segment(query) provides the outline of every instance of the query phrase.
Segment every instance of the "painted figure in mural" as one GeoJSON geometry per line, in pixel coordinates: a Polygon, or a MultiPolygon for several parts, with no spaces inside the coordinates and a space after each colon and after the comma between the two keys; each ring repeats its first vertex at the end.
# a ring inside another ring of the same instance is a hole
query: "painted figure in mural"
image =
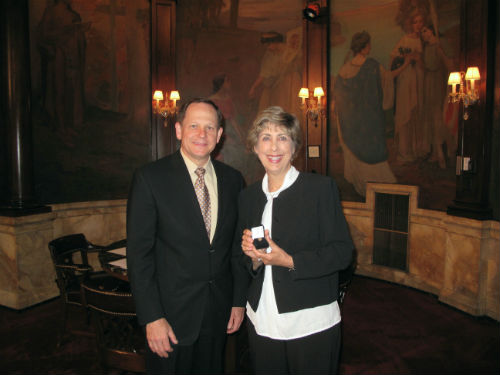
{"type": "Polygon", "coordinates": [[[411,162],[422,156],[426,156],[430,151],[430,144],[423,144],[417,145],[417,139],[421,136],[419,128],[422,115],[423,101],[423,70],[420,62],[422,50],[422,43],[420,37],[420,32],[423,26],[424,18],[422,14],[417,11],[409,17],[406,32],[395,46],[391,53],[391,70],[398,69],[403,62],[410,61],[401,72],[396,79],[395,95],[395,112],[394,116],[395,128],[395,145],[397,152],[397,160],[401,162],[411,162]]]}
{"type": "Polygon", "coordinates": [[[394,90],[393,79],[405,69],[410,64],[410,60],[406,59],[402,66],[392,71],[387,70],[373,58],[368,57],[371,50],[371,38],[368,32],[364,31],[353,34],[351,44],[351,52],[354,56],[350,60],[348,55],[347,61],[340,69],[334,87],[334,98],[337,115],[339,138],[342,147],[344,159],[344,176],[347,181],[352,184],[358,194],[365,197],[366,189],[366,182],[373,182],[396,183],[396,178],[392,172],[387,161],[388,153],[386,145],[385,118],[384,110],[392,108],[394,99],[394,90]]]}
{"type": "Polygon", "coordinates": [[[262,33],[261,42],[266,45],[266,50],[261,62],[261,66],[259,75],[252,85],[248,94],[250,99],[255,99],[260,88],[261,92],[258,107],[258,112],[274,104],[276,99],[275,94],[276,85],[283,69],[283,54],[285,49],[284,38],[282,34],[275,32],[262,33]]]}
{"type": "Polygon", "coordinates": [[[341,339],[340,325],[341,315],[338,300],[338,272],[348,267],[353,256],[353,245],[341,207],[337,185],[333,179],[322,175],[299,172],[292,164],[300,149],[302,132],[297,118],[279,107],[270,107],[259,114],[250,129],[247,142],[248,148],[256,153],[266,171],[264,178],[242,191],[239,200],[239,217],[236,232],[242,234],[241,244],[235,241],[235,247],[242,253],[251,281],[247,296],[248,334],[251,360],[256,374],[336,374],[337,370],[341,339]],[[251,229],[260,229],[267,243],[258,250],[254,244],[251,229]]]}
{"type": "Polygon", "coordinates": [[[437,161],[441,169],[446,168],[446,161],[443,148],[445,144],[448,157],[454,157],[456,150],[456,135],[445,125],[443,109],[447,107],[447,84],[448,72],[452,70],[453,61],[445,54],[440,41],[437,37],[433,24],[429,23],[421,29],[421,34],[424,44],[422,60],[424,72],[424,107],[422,125],[422,140],[432,145],[432,152],[429,161],[437,161]]]}
{"type": "Polygon", "coordinates": [[[267,44],[266,52],[261,61],[261,68],[259,76],[252,86],[249,92],[250,99],[255,98],[258,90],[262,88],[261,94],[258,107],[258,112],[272,105],[279,106],[296,115],[300,115],[300,101],[297,97],[299,91],[302,85],[302,28],[300,27],[288,31],[286,35],[286,43],[283,43],[283,35],[273,32],[264,34],[261,39],[261,42],[267,44]]]}
{"type": "Polygon", "coordinates": [[[426,23],[430,22],[431,14],[435,14],[435,9],[433,0],[399,0],[398,11],[395,20],[396,24],[401,27],[402,30],[407,31],[412,27],[408,24],[410,20],[410,15],[417,12],[424,16],[424,22],[426,23]]]}
{"type": "Polygon", "coordinates": [[[286,46],[283,55],[282,68],[274,89],[274,101],[273,105],[279,106],[298,116],[300,115],[300,100],[297,96],[302,84],[302,26],[288,31],[286,35],[286,46]]]}
{"type": "Polygon", "coordinates": [[[231,81],[227,74],[222,73],[215,76],[212,82],[213,86],[213,92],[209,97],[218,107],[222,113],[225,121],[223,145],[218,159],[245,173],[245,177],[248,182],[252,182],[262,175],[261,168],[258,162],[254,156],[246,152],[245,147],[246,130],[242,126],[244,120],[232,98],[233,97],[231,81]]]}
{"type": "Polygon", "coordinates": [[[222,114],[212,101],[205,99],[193,99],[181,107],[175,127],[177,137],[181,143],[180,150],[161,159],[143,166],[135,172],[127,205],[127,260],[131,287],[139,323],[144,326],[149,349],[145,358],[148,374],[222,374],[226,336],[239,329],[244,317],[248,276],[239,259],[241,252],[239,248],[231,255],[237,217],[237,200],[244,183],[241,173],[233,168],[209,157],[223,133],[222,114]]]}
{"type": "Polygon", "coordinates": [[[82,124],[84,112],[84,81],[85,49],[86,45],[85,32],[90,25],[82,22],[80,15],[72,9],[69,0],[56,0],[48,5],[38,26],[38,46],[41,54],[42,74],[43,106],[50,117],[54,128],[62,138],[67,140],[78,134],[76,129],[82,124]]]}

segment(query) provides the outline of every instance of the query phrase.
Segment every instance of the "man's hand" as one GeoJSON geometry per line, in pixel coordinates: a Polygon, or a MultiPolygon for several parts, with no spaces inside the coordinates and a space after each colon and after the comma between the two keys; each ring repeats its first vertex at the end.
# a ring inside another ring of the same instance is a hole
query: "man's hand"
{"type": "Polygon", "coordinates": [[[245,308],[243,307],[232,307],[231,313],[227,327],[227,334],[231,334],[237,331],[239,328],[243,320],[244,316],[245,308]]]}
{"type": "Polygon", "coordinates": [[[147,324],[146,327],[146,335],[149,346],[153,352],[159,356],[164,358],[168,358],[168,353],[173,351],[171,344],[178,344],[176,337],[172,328],[165,318],[161,318],[157,320],[147,324]]]}

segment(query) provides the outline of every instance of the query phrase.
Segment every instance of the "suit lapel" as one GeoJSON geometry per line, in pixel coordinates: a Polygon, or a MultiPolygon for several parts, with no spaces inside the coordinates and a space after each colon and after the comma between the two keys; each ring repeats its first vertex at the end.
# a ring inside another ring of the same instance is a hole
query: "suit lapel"
{"type": "Polygon", "coordinates": [[[216,176],[217,180],[218,200],[218,204],[217,221],[213,241],[216,237],[221,226],[222,225],[219,224],[223,222],[223,218],[225,211],[225,206],[227,203],[225,199],[224,200],[225,195],[223,191],[225,187],[224,185],[225,183],[223,174],[222,170],[216,162],[212,161],[216,176]]]}

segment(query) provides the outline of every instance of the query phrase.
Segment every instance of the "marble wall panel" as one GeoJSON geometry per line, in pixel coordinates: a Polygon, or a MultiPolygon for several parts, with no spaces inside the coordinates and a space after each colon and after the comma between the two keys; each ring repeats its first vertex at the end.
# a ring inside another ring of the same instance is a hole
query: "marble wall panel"
{"type": "Polygon", "coordinates": [[[54,297],[59,294],[55,282],[55,272],[47,245],[52,235],[52,223],[54,215],[51,213],[38,215],[10,218],[0,217],[0,246],[2,250],[0,257],[0,270],[5,271],[0,278],[0,304],[17,309],[21,309],[54,297]]]}
{"type": "Polygon", "coordinates": [[[500,222],[491,222],[489,223],[485,223],[487,227],[485,228],[484,235],[485,238],[484,245],[481,251],[484,264],[483,268],[484,282],[485,287],[482,290],[482,296],[484,300],[484,304],[481,306],[484,314],[493,317],[500,321],[500,235],[500,222]]]}
{"type": "Polygon", "coordinates": [[[16,264],[17,257],[16,250],[16,239],[13,231],[9,231],[10,226],[0,224],[0,304],[3,300],[9,306],[16,303],[16,293],[18,286],[18,270],[16,264]]]}
{"type": "Polygon", "coordinates": [[[357,264],[362,264],[371,263],[373,242],[373,212],[363,207],[362,204],[352,202],[350,203],[344,203],[344,212],[348,225],[350,234],[354,243],[356,252],[356,260],[357,264]]]}
{"type": "Polygon", "coordinates": [[[440,220],[423,216],[413,215],[410,224],[409,245],[408,249],[409,265],[409,273],[420,279],[425,281],[431,288],[438,288],[443,284],[444,270],[444,256],[446,248],[446,244],[443,227],[440,220]]]}
{"type": "Polygon", "coordinates": [[[367,186],[367,197],[365,203],[343,202],[344,213],[348,222],[358,254],[357,274],[373,277],[409,286],[435,294],[443,302],[474,315],[487,315],[500,321],[500,284],[499,223],[494,221],[477,221],[472,219],[450,216],[444,212],[420,209],[418,205],[418,188],[413,186],[382,184],[369,184],[367,186]],[[408,194],[410,199],[409,215],[408,272],[372,264],[373,230],[373,215],[375,192],[394,194],[408,194]]]}
{"type": "MultiPolygon", "coordinates": [[[[0,304],[16,309],[22,309],[60,295],[55,280],[55,271],[48,247],[48,242],[57,237],[77,233],[84,233],[89,241],[98,244],[107,244],[125,237],[125,223],[126,200],[115,201],[81,202],[68,204],[54,205],[51,213],[13,218],[0,216],[0,304]]],[[[96,270],[100,267],[96,253],[89,256],[89,261],[96,270]]]]}

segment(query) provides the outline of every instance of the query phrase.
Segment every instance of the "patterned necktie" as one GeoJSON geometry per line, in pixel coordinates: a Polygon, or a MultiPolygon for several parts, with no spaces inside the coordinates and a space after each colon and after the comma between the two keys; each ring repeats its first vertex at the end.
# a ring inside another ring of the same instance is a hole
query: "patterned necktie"
{"type": "Polygon", "coordinates": [[[198,177],[196,181],[194,186],[197,197],[200,207],[208,236],[210,237],[211,222],[210,199],[209,193],[204,180],[205,169],[200,167],[195,170],[195,173],[198,177]]]}

